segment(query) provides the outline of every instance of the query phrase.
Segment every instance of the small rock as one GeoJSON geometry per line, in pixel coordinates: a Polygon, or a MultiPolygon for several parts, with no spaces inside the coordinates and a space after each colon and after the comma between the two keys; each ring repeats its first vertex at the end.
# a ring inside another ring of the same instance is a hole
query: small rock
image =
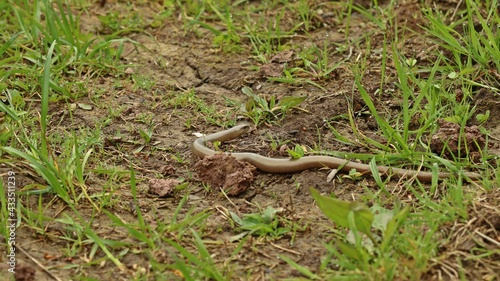
{"type": "Polygon", "coordinates": [[[149,193],[157,195],[160,197],[165,197],[171,194],[180,183],[180,181],[176,179],[151,179],[149,182],[149,193]]]}
{"type": "Polygon", "coordinates": [[[125,69],[124,73],[128,75],[134,74],[134,70],[130,67],[129,67],[125,69]]]}

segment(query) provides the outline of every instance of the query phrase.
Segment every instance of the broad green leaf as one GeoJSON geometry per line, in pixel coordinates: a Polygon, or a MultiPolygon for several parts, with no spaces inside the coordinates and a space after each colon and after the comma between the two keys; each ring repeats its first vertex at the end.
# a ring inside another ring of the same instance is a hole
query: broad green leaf
{"type": "Polygon", "coordinates": [[[358,261],[363,261],[363,255],[358,249],[351,245],[342,241],[338,240],[336,243],[341,252],[348,257],[354,259],[358,261]]]}
{"type": "Polygon", "coordinates": [[[176,186],[175,188],[175,192],[177,192],[185,189],[189,186],[189,182],[185,182],[183,183],[182,183],[176,186]]]}
{"type": "Polygon", "coordinates": [[[400,211],[387,223],[382,243],[380,249],[381,247],[382,253],[389,246],[391,242],[393,237],[396,233],[402,224],[406,219],[408,216],[410,208],[409,206],[406,206],[400,211]]]}
{"type": "Polygon", "coordinates": [[[394,211],[386,209],[377,204],[374,204],[370,209],[374,215],[373,227],[382,231],[383,233],[386,229],[387,225],[391,219],[393,219],[394,215],[394,211]]]}
{"type": "Polygon", "coordinates": [[[327,217],[335,223],[342,227],[349,228],[349,224],[348,220],[349,212],[354,212],[354,217],[355,225],[358,230],[363,233],[371,236],[370,229],[374,218],[373,215],[366,205],[358,202],[350,202],[323,196],[321,196],[317,190],[311,187],[310,191],[318,206],[327,217]]]}
{"type": "Polygon", "coordinates": [[[461,124],[460,123],[462,119],[460,116],[456,115],[452,116],[446,117],[444,119],[445,121],[457,124],[461,124]]]}
{"type": "Polygon", "coordinates": [[[249,96],[254,96],[254,94],[251,88],[250,88],[246,86],[244,86],[241,90],[243,93],[249,96]]]}
{"type": "Polygon", "coordinates": [[[245,104],[245,112],[248,112],[246,113],[251,114],[255,107],[255,103],[254,99],[248,99],[246,103],[245,104]]]}
{"type": "Polygon", "coordinates": [[[361,247],[356,247],[356,249],[361,248],[365,249],[369,254],[373,254],[375,250],[375,244],[372,239],[366,235],[360,236],[359,235],[356,237],[354,230],[350,230],[347,234],[344,240],[348,242],[352,245],[356,245],[357,243],[356,239],[360,239],[360,245],[361,247]]]}
{"type": "Polygon", "coordinates": [[[486,122],[489,118],[490,114],[490,110],[487,110],[485,114],[477,114],[476,116],[477,122],[478,120],[481,124],[482,123],[486,122]]]}
{"type": "Polygon", "coordinates": [[[281,98],[278,103],[278,107],[285,107],[290,108],[298,105],[302,103],[307,97],[305,96],[286,96],[282,98],[281,98]]]}
{"type": "Polygon", "coordinates": [[[240,226],[244,223],[243,222],[241,218],[233,212],[230,211],[229,214],[230,212],[231,217],[233,220],[234,221],[240,226]]]}
{"type": "Polygon", "coordinates": [[[297,143],[294,150],[288,149],[287,151],[290,157],[294,159],[298,159],[304,156],[304,153],[305,155],[303,148],[299,145],[297,143]]]}
{"type": "Polygon", "coordinates": [[[94,108],[90,105],[85,103],[77,103],[77,106],[82,109],[88,111],[90,111],[94,108]]]}
{"type": "Polygon", "coordinates": [[[278,213],[282,210],[278,209],[275,209],[270,206],[268,206],[263,212],[262,218],[265,223],[271,223],[274,218],[276,213],[278,213]]]}
{"type": "Polygon", "coordinates": [[[280,258],[286,262],[293,268],[294,268],[302,274],[306,276],[312,280],[317,280],[322,278],[320,276],[315,274],[312,272],[306,267],[300,265],[289,258],[283,255],[280,255],[280,258]]]}

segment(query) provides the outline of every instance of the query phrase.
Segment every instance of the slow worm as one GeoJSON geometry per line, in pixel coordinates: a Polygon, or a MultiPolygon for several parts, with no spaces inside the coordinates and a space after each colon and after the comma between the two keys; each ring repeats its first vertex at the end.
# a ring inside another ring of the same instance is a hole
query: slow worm
{"type": "MultiPolygon", "coordinates": [[[[306,156],[298,159],[284,158],[272,158],[253,153],[240,152],[234,153],[227,153],[238,160],[247,162],[253,165],[262,171],[270,173],[290,173],[297,172],[313,168],[329,167],[330,168],[340,168],[343,172],[348,172],[353,169],[363,174],[372,174],[369,165],[346,160],[341,158],[326,156],[306,156]]],[[[205,145],[206,142],[221,141],[221,142],[234,139],[241,135],[250,131],[251,126],[247,124],[242,124],[229,129],[198,138],[192,145],[192,154],[200,158],[218,153],[205,145]]],[[[397,178],[409,178],[416,177],[420,182],[429,183],[432,181],[433,173],[429,172],[383,166],[377,166],[378,172],[384,176],[391,176],[397,178]]],[[[465,172],[464,174],[470,181],[481,179],[481,175],[471,172],[465,172]]],[[[445,172],[439,172],[437,175],[439,179],[449,178],[452,174],[445,172]]]]}

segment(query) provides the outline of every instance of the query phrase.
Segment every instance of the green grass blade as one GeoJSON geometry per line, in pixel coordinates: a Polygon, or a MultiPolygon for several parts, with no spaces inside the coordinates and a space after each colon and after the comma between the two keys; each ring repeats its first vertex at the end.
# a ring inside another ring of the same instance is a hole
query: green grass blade
{"type": "Polygon", "coordinates": [[[389,138],[394,138],[399,146],[398,148],[401,149],[404,154],[411,154],[408,148],[407,144],[398,132],[394,130],[394,129],[385,119],[381,118],[377,111],[377,110],[369,95],[366,91],[361,83],[361,77],[357,72],[355,75],[355,82],[359,91],[359,92],[365,103],[368,107],[371,113],[384,133],[385,137],[389,138]]]}
{"type": "Polygon", "coordinates": [[[313,280],[320,280],[322,279],[319,275],[315,274],[312,272],[307,268],[300,265],[293,261],[289,258],[283,255],[280,255],[280,259],[284,260],[287,263],[298,271],[305,276],[313,280]]]}
{"type": "Polygon", "coordinates": [[[97,244],[106,255],[121,271],[125,271],[126,270],[126,266],[119,261],[107,248],[106,245],[101,238],[97,236],[94,232],[89,229],[86,229],[86,234],[93,242],[97,244]]]}
{"type": "Polygon", "coordinates": [[[4,43],[2,47],[0,47],[0,58],[4,53],[15,41],[19,36],[20,35],[24,33],[22,31],[13,35],[8,41],[4,43]]]}
{"type": "Polygon", "coordinates": [[[51,168],[46,161],[44,165],[37,159],[28,154],[11,147],[3,147],[2,149],[8,153],[16,157],[27,160],[31,167],[40,175],[46,180],[49,185],[53,187],[56,192],[64,201],[68,203],[71,201],[69,197],[68,193],[65,187],[61,183],[61,182],[56,175],[55,171],[51,168]]]}
{"type": "Polygon", "coordinates": [[[46,139],[47,125],[48,112],[48,108],[50,87],[50,80],[52,60],[52,55],[55,47],[57,43],[53,41],[48,51],[44,65],[42,80],[42,87],[41,110],[41,146],[42,144],[41,150],[41,154],[42,152],[46,158],[48,154],[46,139]]]}

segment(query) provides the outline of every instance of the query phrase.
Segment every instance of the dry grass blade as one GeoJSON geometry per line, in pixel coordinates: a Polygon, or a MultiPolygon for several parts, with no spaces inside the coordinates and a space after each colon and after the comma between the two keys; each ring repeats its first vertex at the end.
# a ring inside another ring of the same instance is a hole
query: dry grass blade
{"type": "Polygon", "coordinates": [[[494,280],[500,278],[500,244],[498,240],[500,237],[500,209],[496,206],[500,206],[500,190],[497,190],[484,194],[468,208],[468,216],[470,219],[464,223],[455,222],[451,228],[444,228],[443,238],[447,241],[440,246],[441,251],[437,258],[433,259],[434,264],[428,274],[436,276],[448,275],[452,280],[464,276],[469,280],[494,280]],[[473,271],[466,269],[472,267],[476,269],[473,271]]]}

